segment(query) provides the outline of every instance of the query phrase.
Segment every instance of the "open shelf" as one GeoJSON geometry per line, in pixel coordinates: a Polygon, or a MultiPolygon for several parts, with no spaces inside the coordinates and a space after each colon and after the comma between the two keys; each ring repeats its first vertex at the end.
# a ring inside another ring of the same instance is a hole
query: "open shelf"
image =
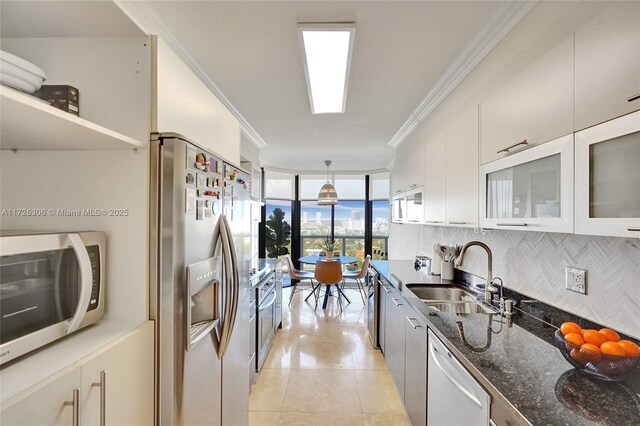
{"type": "Polygon", "coordinates": [[[56,108],[35,97],[4,86],[0,86],[1,136],[1,142],[0,149],[5,150],[17,149],[22,150],[110,150],[139,148],[146,149],[148,142],[137,140],[106,128],[56,108]]]}

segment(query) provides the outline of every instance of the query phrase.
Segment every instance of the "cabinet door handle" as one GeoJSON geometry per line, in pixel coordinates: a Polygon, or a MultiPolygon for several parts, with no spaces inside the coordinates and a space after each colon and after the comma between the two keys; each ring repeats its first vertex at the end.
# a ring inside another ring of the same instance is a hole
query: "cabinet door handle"
{"type": "Polygon", "coordinates": [[[639,93],[637,94],[636,94],[632,96],[627,99],[628,102],[632,102],[636,100],[640,99],[640,93],[639,93]]]}
{"type": "Polygon", "coordinates": [[[509,226],[524,227],[528,226],[527,223],[497,223],[496,226],[509,226]]]}
{"type": "Polygon", "coordinates": [[[394,298],[392,298],[392,300],[394,303],[396,307],[402,306],[404,304],[400,303],[399,303],[398,299],[394,298]]]}
{"type": "Polygon", "coordinates": [[[79,426],[79,400],[80,388],[74,388],[72,396],[72,401],[66,401],[62,404],[65,406],[72,406],[72,419],[71,426],[79,426]]]}
{"type": "Polygon", "coordinates": [[[443,223],[443,221],[425,221],[426,224],[436,224],[443,223]]]}
{"type": "Polygon", "coordinates": [[[384,289],[385,293],[390,293],[390,290],[387,289],[386,286],[382,285],[381,287],[384,289]]]}
{"type": "Polygon", "coordinates": [[[414,329],[423,328],[422,325],[421,325],[418,323],[416,318],[406,316],[407,321],[410,323],[413,328],[414,329]],[[414,322],[415,320],[415,324],[414,322]]]}
{"type": "Polygon", "coordinates": [[[92,383],[91,387],[100,387],[100,426],[106,426],[106,381],[107,373],[105,369],[100,372],[100,382],[96,382],[92,383]]]}
{"type": "Polygon", "coordinates": [[[528,141],[525,139],[515,144],[502,149],[496,152],[498,153],[507,152],[511,149],[516,147],[520,145],[528,145],[528,141]]]}
{"type": "Polygon", "coordinates": [[[467,222],[461,221],[450,221],[449,224],[454,225],[463,225],[467,224],[467,222]]]}
{"type": "Polygon", "coordinates": [[[640,227],[628,227],[627,230],[633,232],[640,232],[640,227]]]}

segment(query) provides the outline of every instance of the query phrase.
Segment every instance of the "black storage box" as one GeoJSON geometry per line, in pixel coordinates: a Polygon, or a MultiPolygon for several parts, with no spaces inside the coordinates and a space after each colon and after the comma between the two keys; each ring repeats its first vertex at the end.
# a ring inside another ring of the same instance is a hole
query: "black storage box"
{"type": "Polygon", "coordinates": [[[52,106],[75,115],[79,116],[79,92],[77,88],[69,85],[42,85],[40,89],[36,92],[36,96],[46,101],[50,102],[52,106]]]}

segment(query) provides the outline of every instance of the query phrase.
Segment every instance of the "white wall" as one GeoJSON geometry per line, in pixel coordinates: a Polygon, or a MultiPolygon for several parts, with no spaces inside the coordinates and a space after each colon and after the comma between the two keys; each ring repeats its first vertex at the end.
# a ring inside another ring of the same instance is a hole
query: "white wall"
{"type": "Polygon", "coordinates": [[[5,209],[128,209],[127,216],[77,217],[49,215],[43,217],[5,216],[1,217],[3,230],[52,231],[102,231],[106,233],[107,244],[106,259],[106,319],[148,320],[148,152],[144,150],[113,150],[109,151],[19,151],[15,154],[10,151],[0,151],[0,208],[5,209]]]}
{"type": "Polygon", "coordinates": [[[247,137],[244,133],[241,133],[241,144],[240,153],[243,158],[252,163],[253,167],[259,168],[260,164],[260,149],[252,142],[247,137]]]}
{"type": "MultiPolygon", "coordinates": [[[[502,277],[506,287],[559,308],[608,326],[640,339],[640,239],[575,235],[570,234],[493,230],[487,230],[484,235],[476,234],[470,229],[410,225],[420,235],[419,248],[428,253],[436,242],[462,245],[469,241],[480,240],[491,248],[493,255],[493,275],[502,277]],[[587,270],[587,296],[565,290],[565,265],[587,270]]],[[[482,249],[473,246],[465,255],[462,269],[482,277],[486,276],[487,262],[486,255],[482,249]]]]}
{"type": "Polygon", "coordinates": [[[391,260],[398,260],[411,259],[415,258],[416,253],[419,248],[419,233],[416,225],[408,224],[402,224],[390,223],[389,235],[388,258],[391,260]]]}

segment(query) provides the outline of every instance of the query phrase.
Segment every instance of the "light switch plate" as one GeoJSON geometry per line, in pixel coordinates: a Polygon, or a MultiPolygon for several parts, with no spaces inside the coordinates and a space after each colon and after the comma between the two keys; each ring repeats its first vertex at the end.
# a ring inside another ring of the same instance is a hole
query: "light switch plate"
{"type": "Polygon", "coordinates": [[[565,271],[565,281],[567,290],[587,295],[587,270],[566,266],[565,271]]]}

